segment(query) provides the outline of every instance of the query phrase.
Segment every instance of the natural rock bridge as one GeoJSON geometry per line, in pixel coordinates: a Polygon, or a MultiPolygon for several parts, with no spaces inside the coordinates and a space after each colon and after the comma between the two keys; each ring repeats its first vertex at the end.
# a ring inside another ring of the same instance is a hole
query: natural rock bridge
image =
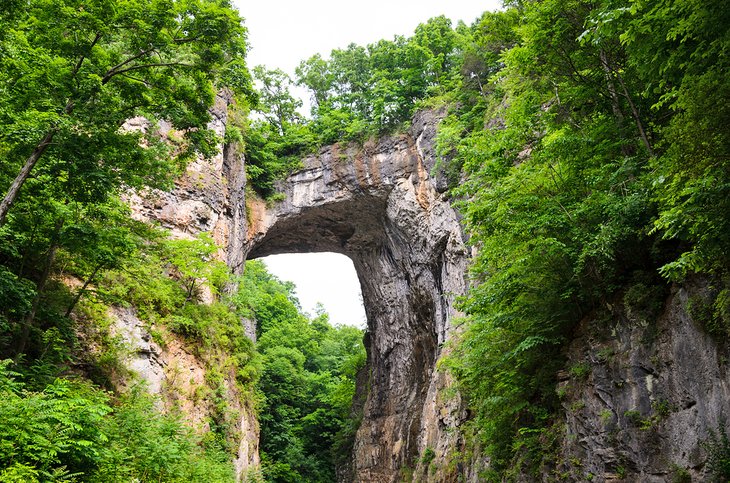
{"type": "MultiPolygon", "coordinates": [[[[368,364],[359,389],[365,396],[362,424],[356,436],[351,468],[339,476],[340,481],[377,482],[412,481],[481,481],[477,472],[487,464],[477,450],[465,451],[476,459],[459,464],[452,458],[465,450],[460,425],[467,417],[457,396],[445,397],[448,377],[434,368],[452,329],[450,321],[456,314],[454,299],[465,291],[466,251],[458,217],[443,194],[444,182],[430,175],[435,163],[433,142],[438,115],[427,112],[418,114],[408,132],[359,146],[331,146],[304,160],[304,167],[277,186],[285,199],[272,205],[245,196],[244,158],[231,146],[221,145],[218,157],[193,162],[172,192],[129,197],[136,216],[168,226],[176,236],[189,236],[201,231],[211,231],[233,271],[241,273],[246,259],[277,253],[334,251],[352,258],[360,278],[368,321],[368,364]],[[426,449],[433,451],[434,459],[424,465],[426,449]]],[[[729,386],[726,369],[727,347],[718,345],[687,312],[689,298],[708,289],[699,283],[673,287],[661,314],[653,324],[642,324],[617,304],[608,323],[587,318],[579,326],[566,350],[568,365],[592,363],[590,379],[571,388],[564,403],[565,435],[557,461],[581,461],[581,470],[597,476],[596,481],[615,479],[616,464],[631,468],[633,481],[666,481],[668,462],[676,462],[700,478],[704,462],[702,443],[712,429],[726,423],[729,386]],[[654,401],[675,401],[677,406],[648,432],[625,417],[629,413],[651,414],[654,401]],[[603,353],[617,354],[608,360],[594,355],[603,353]],[[607,427],[606,413],[615,415],[607,427]],[[571,409],[579,400],[581,411],[571,409]]],[[[236,463],[239,475],[258,464],[258,427],[250,408],[241,403],[241,442],[236,463]]],[[[138,364],[152,387],[159,387],[166,375],[148,349],[139,349],[138,364]]],[[[221,94],[213,112],[215,128],[223,140],[229,99],[221,94]]],[[[142,323],[129,315],[130,326],[141,327],[142,323]]],[[[566,389],[570,381],[562,380],[559,385],[566,389]]]]}
{"type": "MultiPolygon", "coordinates": [[[[361,427],[357,433],[350,477],[357,481],[395,481],[404,467],[417,468],[419,457],[428,447],[435,452],[437,464],[462,444],[456,428],[464,418],[458,397],[444,398],[439,391],[448,384],[446,375],[436,371],[436,363],[451,329],[455,298],[464,293],[467,254],[458,217],[443,193],[445,184],[430,175],[435,163],[434,144],[437,114],[426,112],[417,116],[408,132],[358,146],[330,146],[303,160],[303,168],[277,185],[285,199],[271,204],[245,197],[244,159],[229,146],[221,146],[220,155],[211,160],[199,160],[192,164],[173,192],[132,200],[138,216],[156,220],[182,235],[209,230],[226,250],[227,262],[235,272],[243,269],[245,259],[280,253],[331,251],[349,256],[353,261],[360,280],[368,325],[368,367],[360,391],[367,391],[361,427]]],[[[225,131],[228,100],[221,95],[216,106],[214,126],[222,136],[225,131]]],[[[247,459],[256,459],[249,449],[247,459]]]]}
{"type": "Polygon", "coordinates": [[[455,212],[436,188],[429,174],[434,165],[433,144],[435,118],[423,113],[407,134],[385,138],[362,146],[331,146],[304,160],[304,167],[278,186],[287,198],[269,208],[262,202],[251,204],[245,248],[249,258],[279,253],[329,251],[345,254],[353,260],[361,284],[369,331],[366,342],[370,370],[363,422],[356,439],[354,457],[355,481],[393,481],[401,468],[412,465],[428,446],[440,454],[455,443],[445,430],[458,423],[457,407],[438,398],[439,389],[445,384],[444,376],[435,371],[435,364],[449,332],[455,296],[463,294],[466,256],[461,229],[455,212]]]}

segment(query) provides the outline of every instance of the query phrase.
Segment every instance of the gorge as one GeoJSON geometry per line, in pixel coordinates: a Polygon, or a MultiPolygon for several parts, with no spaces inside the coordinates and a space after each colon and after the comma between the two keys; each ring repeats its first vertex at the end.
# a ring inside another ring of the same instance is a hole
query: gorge
{"type": "MultiPolygon", "coordinates": [[[[371,141],[363,146],[331,145],[304,159],[302,168],[277,184],[282,199],[271,202],[245,197],[244,157],[222,144],[218,157],[194,163],[172,193],[154,197],[154,205],[137,198],[136,212],[182,234],[210,230],[226,249],[227,264],[239,271],[245,259],[279,253],[333,251],[351,256],[361,281],[368,322],[366,341],[368,360],[359,391],[365,392],[362,422],[356,436],[351,465],[337,473],[342,481],[391,482],[411,478],[415,481],[481,481],[480,473],[490,465],[469,444],[461,427],[470,417],[447,372],[436,365],[459,327],[455,299],[466,292],[469,253],[459,215],[444,192],[445,182],[435,165],[434,140],[441,113],[423,110],[416,115],[408,132],[371,141]]],[[[682,467],[694,478],[703,477],[708,436],[723,424],[730,388],[723,355],[727,349],[703,333],[687,311],[687,299],[705,296],[708,288],[700,282],[673,288],[653,314],[638,312],[620,300],[610,304],[602,322],[586,316],[567,351],[569,371],[558,375],[564,418],[553,468],[545,467],[545,472],[561,471],[578,481],[590,473],[596,481],[666,481],[682,467]]],[[[215,112],[216,128],[222,136],[226,123],[227,97],[220,95],[215,112]]],[[[246,454],[248,464],[258,464],[253,454],[246,454]]],[[[248,420],[242,426],[254,429],[256,421],[248,420]]],[[[246,333],[255,334],[253,324],[246,333]]],[[[257,446],[249,441],[244,448],[257,446]]]]}
{"type": "MultiPolygon", "coordinates": [[[[293,78],[282,70],[248,65],[249,39],[243,16],[228,0],[6,0],[0,6],[0,302],[0,481],[11,483],[76,482],[449,482],[726,482],[730,477],[730,99],[730,11],[722,0],[511,0],[468,25],[440,15],[417,26],[412,35],[341,48],[300,61],[293,78]],[[275,278],[258,258],[273,254],[331,251],[351,258],[360,281],[368,329],[332,325],[326,313],[304,314],[291,284],[275,278]],[[298,87],[311,95],[309,118],[292,92],[298,87]]],[[[298,38],[284,30],[278,36],[286,46],[298,38]]]]}

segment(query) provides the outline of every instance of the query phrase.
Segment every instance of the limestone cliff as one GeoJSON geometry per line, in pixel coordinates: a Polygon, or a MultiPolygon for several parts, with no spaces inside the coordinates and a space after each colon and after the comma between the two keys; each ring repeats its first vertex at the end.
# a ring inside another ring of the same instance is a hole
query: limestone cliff
{"type": "MultiPolygon", "coordinates": [[[[213,121],[209,124],[221,141],[217,155],[209,159],[197,158],[189,164],[185,174],[175,182],[175,188],[169,192],[130,193],[127,198],[137,219],[152,221],[170,230],[172,238],[192,238],[200,232],[210,232],[218,245],[226,248],[226,252],[219,255],[235,270],[240,270],[242,247],[245,237],[239,230],[245,226],[245,209],[244,202],[245,174],[242,156],[234,147],[223,143],[228,120],[228,109],[233,99],[225,92],[220,92],[211,111],[213,121]],[[236,254],[237,264],[230,262],[227,253],[236,254]]],[[[196,428],[204,428],[213,410],[210,403],[199,394],[205,392],[206,366],[183,341],[169,333],[164,333],[164,346],[154,342],[132,310],[115,310],[111,315],[115,329],[125,340],[129,354],[126,364],[146,381],[150,392],[161,395],[163,405],[181,410],[190,424],[196,428]]],[[[234,462],[238,479],[245,479],[246,474],[257,471],[259,465],[258,442],[258,425],[251,402],[236,390],[235,374],[225,374],[223,384],[227,407],[237,418],[236,426],[240,436],[237,456],[234,462]]],[[[242,320],[247,333],[253,338],[254,328],[250,321],[242,320]]],[[[161,126],[160,135],[164,138],[171,134],[166,126],[161,126]]],[[[140,128],[133,121],[129,127],[140,128]]]]}
{"type": "MultiPolygon", "coordinates": [[[[433,174],[436,163],[434,142],[439,113],[419,112],[408,132],[354,145],[332,145],[303,160],[303,167],[276,186],[284,199],[268,203],[245,195],[244,159],[230,146],[222,146],[216,158],[194,162],[172,192],[131,197],[138,217],[159,221],[179,237],[209,230],[225,249],[224,257],[234,272],[241,272],[245,259],[286,252],[334,251],[352,258],[360,279],[368,322],[368,363],[360,391],[364,391],[363,420],[357,433],[350,470],[338,473],[344,481],[364,482],[425,481],[480,481],[479,471],[487,464],[481,456],[454,458],[467,446],[460,428],[468,416],[457,393],[443,390],[452,385],[448,375],[437,370],[437,362],[454,331],[455,299],[465,292],[468,254],[458,214],[445,193],[445,182],[433,174]]],[[[623,307],[612,307],[605,321],[585,320],[567,350],[569,366],[581,369],[561,374],[559,390],[564,396],[565,422],[555,467],[546,468],[542,479],[549,480],[557,473],[570,480],[666,481],[679,473],[702,479],[706,454],[702,444],[729,414],[730,382],[727,370],[728,353],[701,330],[685,311],[688,288],[675,287],[657,321],[639,320],[623,307]]],[[[256,423],[248,412],[241,418],[242,438],[239,472],[258,463],[256,423]]],[[[214,126],[223,138],[229,99],[220,95],[214,111],[214,126]]],[[[244,321],[251,336],[256,332],[250,322],[244,321]]],[[[154,375],[161,369],[148,367],[154,375]]]]}
{"type": "MultiPolygon", "coordinates": [[[[444,194],[439,192],[431,175],[435,162],[433,143],[438,116],[432,113],[420,113],[408,133],[386,137],[357,146],[331,146],[304,160],[304,167],[277,186],[286,198],[270,207],[252,200],[246,248],[250,257],[286,252],[330,251],[345,254],[352,259],[359,275],[368,322],[369,391],[364,407],[363,422],[356,436],[353,463],[355,481],[386,482],[398,480],[416,467],[423,454],[434,453],[434,464],[444,468],[447,454],[460,445],[458,427],[464,416],[458,398],[445,399],[440,390],[449,384],[448,377],[436,370],[436,363],[451,330],[451,321],[457,313],[454,304],[455,297],[464,293],[467,253],[457,214],[444,194]]],[[[446,477],[435,473],[434,478],[441,479],[446,477]]]]}
{"type": "Polygon", "coordinates": [[[711,337],[689,313],[690,299],[700,300],[707,289],[702,281],[695,280],[683,286],[674,286],[659,313],[646,317],[623,302],[610,305],[600,319],[588,318],[580,326],[568,349],[568,367],[577,368],[559,386],[564,395],[565,436],[559,457],[572,480],[661,482],[668,481],[711,481],[706,462],[713,432],[716,437],[730,417],[730,352],[727,345],[711,337]]]}

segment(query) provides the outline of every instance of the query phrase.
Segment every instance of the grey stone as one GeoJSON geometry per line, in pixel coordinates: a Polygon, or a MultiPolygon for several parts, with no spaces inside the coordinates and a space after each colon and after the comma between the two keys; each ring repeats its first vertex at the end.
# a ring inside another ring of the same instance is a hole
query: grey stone
{"type": "Polygon", "coordinates": [[[368,322],[369,391],[364,406],[364,418],[356,439],[353,460],[353,481],[397,481],[404,467],[415,467],[426,448],[434,449],[437,462],[443,463],[449,451],[458,446],[460,436],[456,429],[464,417],[458,397],[448,400],[439,397],[440,390],[449,383],[449,377],[436,371],[436,363],[452,329],[450,322],[457,313],[454,304],[455,298],[464,293],[467,256],[458,215],[437,190],[429,171],[435,164],[433,142],[438,115],[421,113],[409,133],[385,137],[360,145],[337,145],[326,147],[317,155],[304,159],[303,168],[276,186],[285,198],[271,207],[254,200],[248,227],[248,257],[291,252],[329,251],[345,254],[353,260],[360,280],[368,322]]]}

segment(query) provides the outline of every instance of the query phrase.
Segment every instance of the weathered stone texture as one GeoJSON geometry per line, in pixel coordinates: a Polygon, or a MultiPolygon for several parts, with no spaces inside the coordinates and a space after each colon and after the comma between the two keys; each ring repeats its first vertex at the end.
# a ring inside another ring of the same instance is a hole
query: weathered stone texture
{"type": "Polygon", "coordinates": [[[620,303],[611,307],[609,320],[585,320],[568,349],[569,365],[587,364],[590,369],[586,380],[566,380],[561,384],[569,396],[564,400],[566,435],[560,456],[575,480],[582,480],[590,473],[596,482],[617,480],[649,482],[686,481],[675,478],[684,471],[695,481],[708,481],[705,466],[707,456],[704,444],[710,440],[709,435],[727,424],[730,413],[730,373],[727,362],[730,355],[727,345],[718,344],[687,312],[688,298],[705,290],[694,282],[684,287],[674,286],[658,320],[645,320],[635,316],[620,303]]]}
{"type": "Polygon", "coordinates": [[[364,419],[356,438],[354,453],[354,481],[398,481],[404,468],[415,467],[426,448],[435,449],[437,462],[443,462],[449,450],[457,446],[458,431],[454,431],[463,418],[458,398],[443,400],[438,393],[449,380],[435,368],[443,344],[449,337],[450,321],[455,314],[454,299],[465,292],[466,251],[458,217],[448,200],[436,190],[429,172],[435,164],[433,143],[437,115],[424,113],[416,119],[410,132],[357,146],[331,146],[304,160],[304,167],[278,186],[286,198],[268,208],[252,207],[250,211],[255,214],[249,227],[249,257],[288,252],[330,251],[345,254],[352,259],[359,275],[368,322],[369,392],[364,407],[364,419]]]}
{"type": "MultiPolygon", "coordinates": [[[[169,192],[130,193],[127,198],[137,219],[152,221],[170,230],[174,238],[191,238],[202,232],[209,232],[219,246],[224,247],[219,255],[236,273],[242,271],[246,250],[245,173],[242,153],[237,152],[235,147],[223,143],[228,120],[228,109],[233,99],[227,92],[220,92],[211,111],[212,119],[210,126],[221,139],[217,155],[209,159],[197,158],[189,164],[184,175],[175,182],[175,188],[169,192]]],[[[181,409],[187,421],[194,427],[204,427],[212,409],[194,397],[197,387],[205,385],[205,368],[203,363],[187,351],[184,344],[168,333],[165,350],[152,342],[142,323],[129,311],[116,312],[113,316],[115,324],[129,345],[130,353],[127,365],[147,381],[150,392],[162,395],[163,404],[172,403],[181,409]]],[[[234,463],[238,480],[244,479],[247,474],[257,472],[259,466],[258,441],[259,426],[253,409],[237,390],[234,375],[227,374],[224,382],[229,406],[240,415],[239,428],[241,439],[234,463]]],[[[254,322],[247,320],[240,320],[247,334],[253,339],[255,332],[254,322]]],[[[145,124],[137,120],[129,125],[129,129],[144,129],[145,124]]],[[[160,136],[169,136],[169,126],[162,126],[160,136]]],[[[212,299],[212,295],[204,293],[200,296],[204,301],[212,299]]]]}

